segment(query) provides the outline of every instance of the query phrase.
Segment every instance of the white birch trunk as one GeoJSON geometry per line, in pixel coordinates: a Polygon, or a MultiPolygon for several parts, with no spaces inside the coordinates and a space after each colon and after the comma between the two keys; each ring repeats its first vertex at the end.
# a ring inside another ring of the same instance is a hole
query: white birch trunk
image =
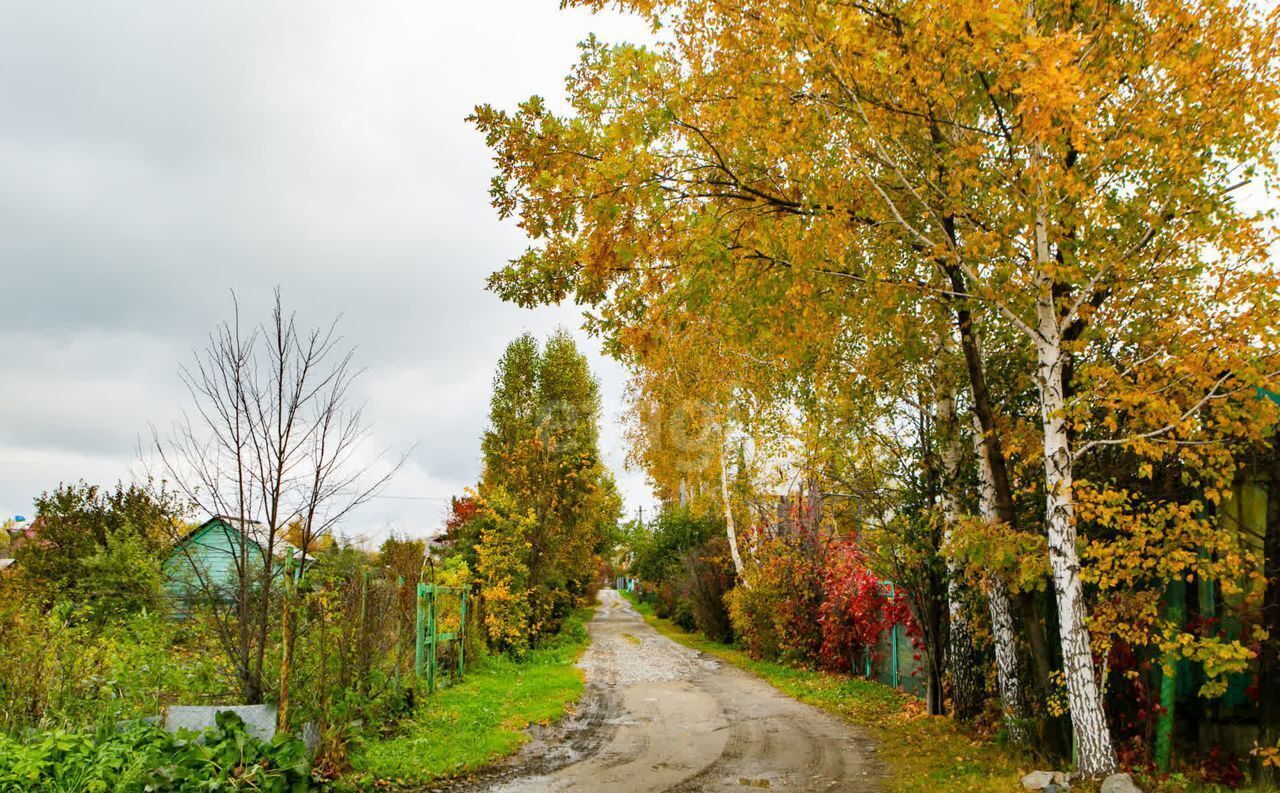
{"type": "Polygon", "coordinates": [[[1073,463],[1065,416],[1065,397],[1062,380],[1065,360],[1060,322],[1053,294],[1052,270],[1054,265],[1050,252],[1042,186],[1038,186],[1035,232],[1036,259],[1040,274],[1037,293],[1035,346],[1037,355],[1036,377],[1041,405],[1046,483],[1046,519],[1050,560],[1058,609],[1064,671],[1068,692],[1077,764],[1081,772],[1092,778],[1114,772],[1117,762],[1095,672],[1080,573],[1073,499],[1073,463]]]}
{"type": "MultiPolygon", "coordinates": [[[[1007,586],[1004,580],[996,573],[989,580],[987,595],[994,642],[998,686],[1000,692],[1004,722],[1010,742],[1018,747],[1030,744],[1029,717],[1019,678],[1019,658],[1007,586]]],[[[995,485],[987,453],[986,440],[976,415],[974,415],[974,448],[979,476],[978,481],[979,506],[982,519],[993,524],[999,524],[996,503],[995,485]]]]}
{"type": "MultiPolygon", "coordinates": [[[[953,711],[958,719],[968,720],[981,713],[983,696],[977,656],[973,643],[973,632],[962,606],[958,566],[949,558],[947,562],[947,592],[949,623],[949,642],[950,666],[954,691],[953,711]]],[[[963,449],[956,415],[954,391],[946,387],[941,387],[936,402],[937,421],[941,446],[940,453],[943,471],[941,499],[944,516],[944,547],[949,545],[953,525],[963,516],[957,493],[963,449]]]]}
{"type": "Polygon", "coordinates": [[[738,582],[746,588],[750,588],[744,572],[744,565],[739,550],[727,476],[727,456],[722,446],[720,456],[720,473],[721,493],[723,502],[727,536],[731,554],[738,582]]]}

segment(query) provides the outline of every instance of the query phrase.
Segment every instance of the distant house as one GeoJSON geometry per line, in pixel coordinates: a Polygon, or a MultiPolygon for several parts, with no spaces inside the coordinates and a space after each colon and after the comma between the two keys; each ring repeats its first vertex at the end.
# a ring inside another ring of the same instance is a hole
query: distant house
{"type": "Polygon", "coordinates": [[[445,556],[457,546],[457,537],[451,537],[447,534],[437,534],[426,539],[426,550],[428,555],[438,558],[445,556]]]}
{"type": "Polygon", "coordinates": [[[17,552],[27,539],[29,534],[33,530],[33,526],[22,525],[23,518],[6,520],[0,527],[0,573],[9,570],[16,565],[17,552]]]}
{"type": "Polygon", "coordinates": [[[251,569],[260,571],[271,553],[274,579],[279,579],[284,573],[286,560],[299,560],[302,552],[278,534],[269,550],[266,525],[256,521],[244,521],[224,516],[214,516],[192,530],[179,540],[162,564],[166,591],[180,603],[214,594],[224,602],[234,602],[239,592],[239,562],[244,548],[251,569]]]}

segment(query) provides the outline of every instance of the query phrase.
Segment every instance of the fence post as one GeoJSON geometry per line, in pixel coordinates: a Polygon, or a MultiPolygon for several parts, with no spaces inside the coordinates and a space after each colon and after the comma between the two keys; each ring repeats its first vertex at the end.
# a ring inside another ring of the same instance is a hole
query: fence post
{"type": "Polygon", "coordinates": [[[420,581],[417,586],[416,595],[415,656],[415,676],[421,678],[423,671],[425,643],[426,611],[426,584],[420,581]]]}
{"type": "Polygon", "coordinates": [[[428,693],[435,693],[435,678],[437,657],[437,637],[435,585],[428,587],[427,612],[427,632],[430,637],[430,648],[428,658],[428,693]]]}
{"type": "Polygon", "coordinates": [[[367,633],[367,593],[369,581],[369,572],[367,569],[362,571],[360,582],[360,611],[356,643],[357,665],[360,677],[357,687],[362,689],[368,681],[368,669],[370,662],[366,639],[367,633]]]}
{"type": "Polygon", "coordinates": [[[365,569],[362,573],[360,595],[360,623],[359,638],[363,643],[366,626],[367,614],[367,592],[369,580],[369,571],[365,569]]]}
{"type": "MultiPolygon", "coordinates": [[[[891,627],[892,678],[893,686],[898,689],[900,682],[899,673],[898,625],[896,619],[891,627]]],[[[890,582],[890,590],[891,606],[896,603],[896,586],[894,582],[890,582]]]]}
{"type": "Polygon", "coordinates": [[[460,679],[464,672],[464,659],[466,639],[467,617],[466,610],[467,592],[464,588],[460,593],[459,608],[460,613],[458,633],[457,635],[458,675],[460,679]]]}
{"type": "Polygon", "coordinates": [[[282,654],[279,675],[279,688],[277,708],[277,729],[283,732],[289,731],[290,703],[290,683],[293,655],[293,629],[292,598],[294,589],[293,570],[293,560],[291,556],[287,556],[284,562],[284,573],[281,624],[281,638],[282,654]]]}
{"type": "Polygon", "coordinates": [[[397,580],[392,601],[395,619],[396,638],[394,660],[394,676],[395,690],[399,690],[401,679],[401,661],[403,646],[403,611],[399,608],[401,601],[400,592],[403,586],[403,577],[399,576],[397,580]]]}
{"type": "MultiPolygon", "coordinates": [[[[1162,710],[1156,724],[1154,758],[1158,769],[1162,772],[1168,772],[1171,761],[1174,727],[1174,716],[1177,694],[1178,672],[1178,659],[1175,652],[1165,652],[1161,659],[1161,674],[1159,694],[1162,710]]],[[[1167,585],[1165,596],[1165,620],[1179,628],[1184,625],[1186,614],[1186,582],[1178,576],[1167,585]]]]}

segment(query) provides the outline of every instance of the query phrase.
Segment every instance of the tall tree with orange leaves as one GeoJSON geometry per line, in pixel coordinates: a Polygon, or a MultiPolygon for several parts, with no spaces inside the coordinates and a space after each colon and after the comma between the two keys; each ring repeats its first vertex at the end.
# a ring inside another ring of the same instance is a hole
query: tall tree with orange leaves
{"type": "MultiPolygon", "coordinates": [[[[873,337],[888,305],[901,314],[939,312],[953,319],[984,444],[999,519],[1012,521],[1010,490],[974,322],[979,314],[998,332],[1021,338],[1034,362],[1046,533],[1078,765],[1089,776],[1109,772],[1116,764],[1094,663],[1077,541],[1076,467],[1082,455],[1112,445],[1148,455],[1183,453],[1230,431],[1206,416],[1233,416],[1257,429],[1274,420],[1241,397],[1276,375],[1276,338],[1255,318],[1278,290],[1274,270],[1266,261],[1264,220],[1235,201],[1241,183],[1266,181],[1277,131],[1276,19],[1239,0],[1155,0],[1140,3],[931,0],[837,4],[797,0],[638,0],[620,3],[671,32],[655,49],[588,42],[569,83],[572,115],[558,118],[536,97],[511,114],[481,106],[474,118],[496,152],[495,207],[518,219],[537,244],[490,281],[499,294],[528,304],[569,296],[594,306],[593,326],[623,348],[637,327],[664,328],[662,305],[727,302],[785,356],[787,318],[838,317],[873,337]],[[1223,333],[1188,333],[1201,324],[1223,333]]],[[[1207,453],[1191,464],[1226,470],[1207,453]]]]}

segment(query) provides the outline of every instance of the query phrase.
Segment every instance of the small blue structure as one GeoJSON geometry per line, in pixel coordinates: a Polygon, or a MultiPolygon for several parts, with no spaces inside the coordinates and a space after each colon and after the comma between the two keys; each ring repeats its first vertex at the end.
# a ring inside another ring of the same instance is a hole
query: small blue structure
{"type": "Polygon", "coordinates": [[[296,569],[296,565],[286,563],[300,559],[301,551],[277,534],[268,550],[266,526],[256,521],[244,521],[224,516],[213,516],[180,539],[162,565],[167,593],[179,603],[188,603],[196,599],[212,597],[223,603],[234,603],[240,590],[240,570],[242,559],[246,557],[251,580],[258,580],[270,553],[272,560],[272,580],[279,580],[287,567],[296,569]]]}

